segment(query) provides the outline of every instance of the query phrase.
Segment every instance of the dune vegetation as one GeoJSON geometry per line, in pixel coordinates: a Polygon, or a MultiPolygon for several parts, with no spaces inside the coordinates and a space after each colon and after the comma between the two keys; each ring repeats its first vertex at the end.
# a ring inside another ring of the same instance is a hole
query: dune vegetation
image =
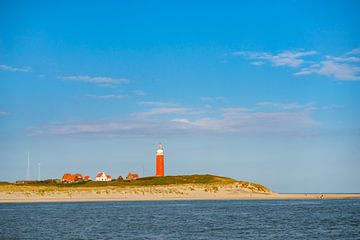
{"type": "Polygon", "coordinates": [[[95,191],[100,191],[108,189],[125,189],[130,188],[153,187],[165,187],[170,186],[174,188],[186,186],[194,186],[206,189],[214,189],[218,186],[235,185],[240,188],[247,189],[254,192],[271,192],[270,190],[262,185],[244,181],[238,181],[232,178],[210,175],[209,174],[201,175],[195,174],[197,175],[181,175],[177,176],[151,177],[146,177],[131,181],[121,180],[115,180],[108,182],[86,181],[71,183],[62,183],[56,180],[36,181],[29,181],[13,183],[0,182],[0,191],[9,193],[14,192],[27,192],[31,191],[39,193],[45,192],[66,191],[90,190],[95,191]]]}

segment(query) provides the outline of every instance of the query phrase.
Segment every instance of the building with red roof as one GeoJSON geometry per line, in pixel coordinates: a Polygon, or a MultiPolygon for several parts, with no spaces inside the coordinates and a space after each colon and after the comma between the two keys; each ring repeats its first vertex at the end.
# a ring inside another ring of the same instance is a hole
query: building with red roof
{"type": "Polygon", "coordinates": [[[129,181],[138,179],[139,178],[139,174],[133,173],[129,173],[126,178],[126,180],[130,180],[129,181]]]}
{"type": "Polygon", "coordinates": [[[69,173],[65,173],[62,178],[62,182],[69,183],[83,181],[83,179],[82,175],[78,173],[74,174],[69,173]]]}
{"type": "Polygon", "coordinates": [[[106,175],[105,172],[98,172],[97,177],[96,175],[95,181],[111,181],[112,179],[113,178],[109,175],[106,175]]]}

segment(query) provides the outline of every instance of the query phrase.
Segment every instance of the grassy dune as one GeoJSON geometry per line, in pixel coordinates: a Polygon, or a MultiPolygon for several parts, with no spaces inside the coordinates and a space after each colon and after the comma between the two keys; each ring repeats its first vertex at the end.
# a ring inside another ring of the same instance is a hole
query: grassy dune
{"type": "Polygon", "coordinates": [[[115,188],[149,187],[154,186],[154,187],[161,186],[179,186],[193,185],[206,188],[212,186],[235,184],[243,188],[256,192],[271,192],[269,189],[259,184],[243,181],[238,181],[234,179],[225,177],[210,175],[182,175],[178,176],[150,177],[139,178],[133,181],[122,181],[114,180],[110,182],[99,182],[93,181],[73,183],[58,183],[55,181],[35,181],[23,183],[8,183],[0,182],[0,191],[7,192],[11,192],[15,191],[19,192],[30,191],[42,192],[63,191],[75,191],[80,189],[87,190],[100,190],[108,187],[115,188]]]}

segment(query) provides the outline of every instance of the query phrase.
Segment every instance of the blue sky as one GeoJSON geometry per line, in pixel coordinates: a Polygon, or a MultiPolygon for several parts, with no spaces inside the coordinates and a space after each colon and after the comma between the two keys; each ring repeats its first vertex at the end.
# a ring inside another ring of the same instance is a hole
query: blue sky
{"type": "Polygon", "coordinates": [[[37,164],[41,163],[42,178],[60,178],[64,172],[78,172],[95,176],[97,171],[104,170],[115,177],[132,172],[148,175],[154,175],[156,146],[160,141],[164,145],[166,157],[166,175],[212,173],[261,183],[278,192],[360,192],[360,57],[359,2],[351,1],[210,1],[110,1],[106,2],[66,1],[59,3],[19,1],[1,1],[0,9],[0,181],[13,181],[26,178],[26,151],[31,154],[31,178],[37,179],[37,164]]]}

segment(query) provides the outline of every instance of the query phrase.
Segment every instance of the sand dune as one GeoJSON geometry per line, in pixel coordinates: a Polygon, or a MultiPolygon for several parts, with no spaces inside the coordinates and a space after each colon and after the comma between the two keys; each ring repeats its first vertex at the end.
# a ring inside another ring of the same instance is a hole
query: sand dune
{"type": "Polygon", "coordinates": [[[238,184],[217,185],[209,184],[210,185],[191,184],[177,185],[137,187],[105,187],[91,188],[87,187],[65,188],[23,187],[16,189],[12,189],[0,188],[0,202],[64,202],[87,201],[145,201],[168,200],[257,200],[286,199],[333,199],[360,198],[360,194],[281,194],[270,192],[257,192],[249,189],[243,188],[238,184]]]}

